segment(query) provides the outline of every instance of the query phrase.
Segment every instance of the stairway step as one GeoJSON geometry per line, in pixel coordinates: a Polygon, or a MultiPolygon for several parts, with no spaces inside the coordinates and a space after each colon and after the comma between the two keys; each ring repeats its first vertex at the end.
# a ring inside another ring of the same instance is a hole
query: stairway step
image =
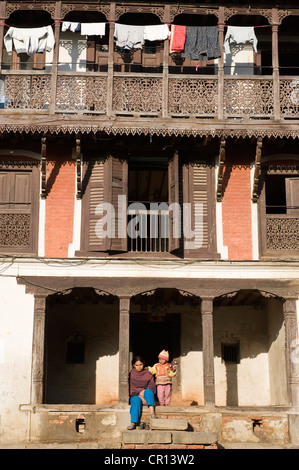
{"type": "Polygon", "coordinates": [[[217,442],[218,438],[218,434],[215,432],[192,432],[174,431],[176,432],[172,432],[172,439],[174,444],[200,444],[204,445],[213,444],[217,442]]]}
{"type": "Polygon", "coordinates": [[[171,432],[166,431],[135,430],[131,431],[123,431],[122,436],[122,442],[125,444],[170,444],[172,441],[172,437],[171,432]]]}
{"type": "Polygon", "coordinates": [[[188,428],[188,421],[183,419],[151,419],[150,424],[151,431],[152,430],[163,430],[182,431],[186,431],[188,428]]]}

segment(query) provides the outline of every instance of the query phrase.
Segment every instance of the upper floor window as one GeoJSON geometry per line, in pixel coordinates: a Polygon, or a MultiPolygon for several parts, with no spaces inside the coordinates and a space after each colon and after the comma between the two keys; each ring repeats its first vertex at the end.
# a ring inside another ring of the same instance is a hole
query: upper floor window
{"type": "Polygon", "coordinates": [[[268,167],[263,176],[263,186],[259,205],[260,207],[260,229],[261,255],[267,257],[298,257],[299,249],[299,240],[298,236],[299,230],[299,174],[298,167],[289,167],[285,164],[277,168],[268,167]]]}
{"type": "Polygon", "coordinates": [[[215,230],[214,167],[206,162],[197,162],[174,151],[166,156],[158,152],[129,155],[118,157],[112,155],[94,160],[86,160],[84,181],[87,187],[83,191],[82,244],[82,252],[141,253],[158,254],[172,253],[179,256],[198,257],[215,257],[215,230]]]}
{"type": "Polygon", "coordinates": [[[15,167],[13,164],[3,166],[0,161],[0,251],[7,253],[23,253],[30,254],[37,252],[38,203],[39,199],[38,189],[39,179],[39,171],[37,166],[31,166],[24,163],[20,166],[18,163],[15,167]]]}

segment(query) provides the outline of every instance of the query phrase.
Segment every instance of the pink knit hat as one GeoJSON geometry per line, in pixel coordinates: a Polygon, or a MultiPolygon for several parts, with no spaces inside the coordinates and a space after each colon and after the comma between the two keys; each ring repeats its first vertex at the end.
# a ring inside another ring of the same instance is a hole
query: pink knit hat
{"type": "Polygon", "coordinates": [[[168,351],[164,350],[163,351],[162,350],[158,356],[158,358],[160,358],[164,359],[168,361],[169,359],[169,355],[168,351]]]}

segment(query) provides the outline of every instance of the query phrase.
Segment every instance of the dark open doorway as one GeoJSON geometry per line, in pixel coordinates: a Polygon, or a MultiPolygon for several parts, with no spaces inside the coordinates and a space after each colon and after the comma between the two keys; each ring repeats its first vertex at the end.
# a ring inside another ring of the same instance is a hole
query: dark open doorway
{"type": "Polygon", "coordinates": [[[169,357],[170,361],[180,356],[180,314],[168,314],[160,316],[149,314],[135,313],[131,315],[130,330],[130,348],[133,357],[137,354],[141,356],[145,359],[146,365],[152,366],[158,362],[158,354],[164,349],[169,351],[169,357]]]}

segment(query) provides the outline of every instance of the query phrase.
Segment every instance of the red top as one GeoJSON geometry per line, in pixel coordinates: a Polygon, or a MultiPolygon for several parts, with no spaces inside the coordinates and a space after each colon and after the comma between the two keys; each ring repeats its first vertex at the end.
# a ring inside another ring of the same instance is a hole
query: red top
{"type": "Polygon", "coordinates": [[[156,392],[156,387],[153,376],[148,370],[143,370],[139,372],[134,369],[130,372],[130,396],[134,393],[140,394],[139,393],[143,390],[144,390],[148,388],[153,391],[154,395],[156,392]]]}

